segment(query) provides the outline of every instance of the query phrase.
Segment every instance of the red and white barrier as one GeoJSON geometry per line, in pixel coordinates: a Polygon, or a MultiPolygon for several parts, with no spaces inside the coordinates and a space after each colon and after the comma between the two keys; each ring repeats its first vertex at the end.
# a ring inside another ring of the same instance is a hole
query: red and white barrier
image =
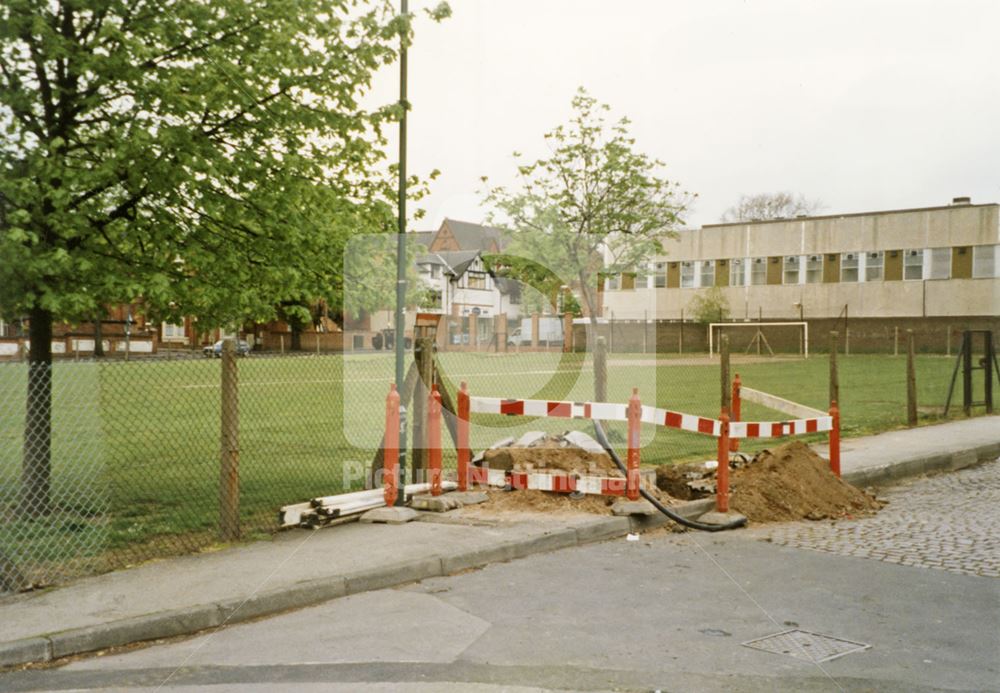
{"type": "MultiPolygon", "coordinates": [[[[728,512],[728,489],[729,453],[738,449],[738,440],[775,438],[824,432],[829,432],[831,470],[840,477],[839,410],[834,401],[828,415],[774,422],[739,422],[741,411],[741,384],[738,374],[733,384],[732,420],[724,407],[717,419],[641,405],[636,387],[627,404],[477,397],[470,396],[466,383],[462,381],[458,394],[457,417],[458,489],[465,492],[471,484],[555,492],[606,495],[624,495],[633,501],[639,497],[640,423],[647,423],[718,438],[717,509],[721,512],[728,512]],[[469,424],[472,413],[501,415],[626,421],[628,425],[627,475],[625,479],[567,474],[494,470],[472,466],[469,424]]],[[[428,398],[429,463],[432,491],[436,495],[441,493],[441,397],[433,386],[428,398]]],[[[397,441],[386,435],[386,503],[397,489],[393,462],[388,457],[398,455],[397,441]]],[[[398,424],[398,396],[393,385],[387,403],[387,427],[398,424]]],[[[802,413],[821,412],[797,405],[802,413]]]]}
{"type": "MultiPolygon", "coordinates": [[[[595,419],[605,421],[628,421],[628,404],[581,402],[470,397],[471,413],[560,418],[595,419]]],[[[830,431],[832,427],[832,415],[811,418],[774,422],[734,422],[730,424],[729,439],[735,439],[780,437],[830,431]]],[[[721,420],[641,405],[640,422],[716,437],[721,437],[721,420]]]]}

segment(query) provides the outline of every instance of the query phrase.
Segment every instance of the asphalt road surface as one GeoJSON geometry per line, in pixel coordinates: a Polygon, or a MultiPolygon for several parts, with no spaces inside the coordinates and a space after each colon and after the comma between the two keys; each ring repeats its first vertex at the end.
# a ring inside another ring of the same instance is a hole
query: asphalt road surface
{"type": "Polygon", "coordinates": [[[716,535],[658,532],[634,541],[618,540],[540,555],[460,575],[340,599],[315,607],[185,640],[76,661],[59,668],[11,673],[0,678],[0,690],[92,690],[331,691],[534,691],[538,690],[739,691],[1000,691],[1000,579],[996,578],[999,462],[962,472],[913,482],[894,490],[883,516],[846,523],[794,523],[716,535]]]}

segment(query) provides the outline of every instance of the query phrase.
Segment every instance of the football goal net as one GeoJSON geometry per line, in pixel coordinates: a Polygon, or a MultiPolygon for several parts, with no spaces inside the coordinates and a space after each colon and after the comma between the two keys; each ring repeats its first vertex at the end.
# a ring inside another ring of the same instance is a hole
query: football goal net
{"type": "Polygon", "coordinates": [[[708,327],[708,340],[710,356],[718,353],[720,338],[723,334],[729,336],[730,354],[742,353],[765,356],[773,356],[777,354],[797,354],[807,358],[809,354],[809,346],[808,323],[799,321],[782,321],[778,322],[753,322],[711,323],[708,327]]]}

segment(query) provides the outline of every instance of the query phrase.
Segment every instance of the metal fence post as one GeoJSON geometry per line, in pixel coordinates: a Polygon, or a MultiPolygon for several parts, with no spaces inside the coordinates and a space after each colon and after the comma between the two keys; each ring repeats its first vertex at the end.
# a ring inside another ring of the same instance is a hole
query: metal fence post
{"type": "Polygon", "coordinates": [[[604,336],[598,336],[596,342],[594,356],[594,401],[603,402],[607,401],[607,346],[604,336]]]}
{"type": "Polygon", "coordinates": [[[832,418],[832,424],[829,436],[829,451],[831,470],[838,478],[841,476],[840,453],[840,413],[837,401],[832,401],[830,408],[829,413],[832,418]]]}
{"type": "Polygon", "coordinates": [[[239,411],[238,388],[238,369],[235,346],[233,340],[225,340],[222,345],[221,376],[220,507],[220,536],[223,541],[234,541],[240,538],[239,510],[240,492],[239,463],[239,411]]]}
{"type": "Polygon", "coordinates": [[[915,363],[915,337],[912,329],[907,329],[907,336],[907,422],[910,427],[916,426],[918,421],[916,384],[915,363]]]}
{"type": "Polygon", "coordinates": [[[721,400],[721,410],[728,414],[730,410],[731,385],[730,380],[730,362],[729,339],[728,335],[722,334],[719,340],[720,366],[721,400]]]}
{"type": "Polygon", "coordinates": [[[839,337],[837,331],[830,331],[830,338],[829,369],[829,400],[831,404],[839,400],[839,375],[837,361],[837,357],[839,337]]]}

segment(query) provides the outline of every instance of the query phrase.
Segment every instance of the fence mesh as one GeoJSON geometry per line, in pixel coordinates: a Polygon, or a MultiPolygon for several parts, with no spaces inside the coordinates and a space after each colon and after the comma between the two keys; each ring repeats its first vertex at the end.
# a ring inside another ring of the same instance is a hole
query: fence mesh
{"type": "MultiPolygon", "coordinates": [[[[138,563],[156,557],[196,551],[220,541],[221,360],[188,354],[118,360],[58,360],[51,366],[33,366],[17,361],[0,364],[0,591],[14,591],[138,563]]],[[[255,354],[238,360],[239,454],[238,518],[241,538],[259,537],[277,530],[277,509],[313,497],[360,489],[383,432],[385,397],[395,369],[390,351],[320,354],[255,354]]],[[[595,399],[593,353],[563,353],[555,346],[551,350],[467,351],[440,349],[435,356],[445,387],[454,402],[459,383],[466,380],[472,395],[582,401],[595,399]]],[[[607,400],[624,403],[635,387],[644,403],[698,415],[718,416],[721,397],[719,359],[706,353],[653,352],[656,330],[649,327],[644,348],[622,328],[608,357],[607,400]]],[[[906,426],[906,351],[839,356],[842,429],[848,437],[906,426]]],[[[749,386],[825,411],[829,397],[829,361],[826,354],[761,356],[734,352],[731,371],[749,386]]],[[[695,434],[643,425],[643,464],[659,464],[715,458],[715,440],[695,434]]],[[[925,354],[916,351],[916,385],[921,423],[940,420],[956,362],[954,354],[925,354]]],[[[593,433],[588,421],[474,415],[470,438],[475,451],[532,429],[556,433],[573,429],[593,433]]],[[[782,420],[785,414],[744,402],[743,420],[782,420]]],[[[625,423],[609,424],[612,442],[623,452],[625,423]]],[[[962,417],[960,373],[950,416],[962,417]]],[[[454,467],[455,454],[445,431],[445,465],[454,467]]],[[[976,400],[982,399],[981,374],[976,374],[976,400]]],[[[760,441],[742,446],[751,452],[770,443],[760,441]]]]}

